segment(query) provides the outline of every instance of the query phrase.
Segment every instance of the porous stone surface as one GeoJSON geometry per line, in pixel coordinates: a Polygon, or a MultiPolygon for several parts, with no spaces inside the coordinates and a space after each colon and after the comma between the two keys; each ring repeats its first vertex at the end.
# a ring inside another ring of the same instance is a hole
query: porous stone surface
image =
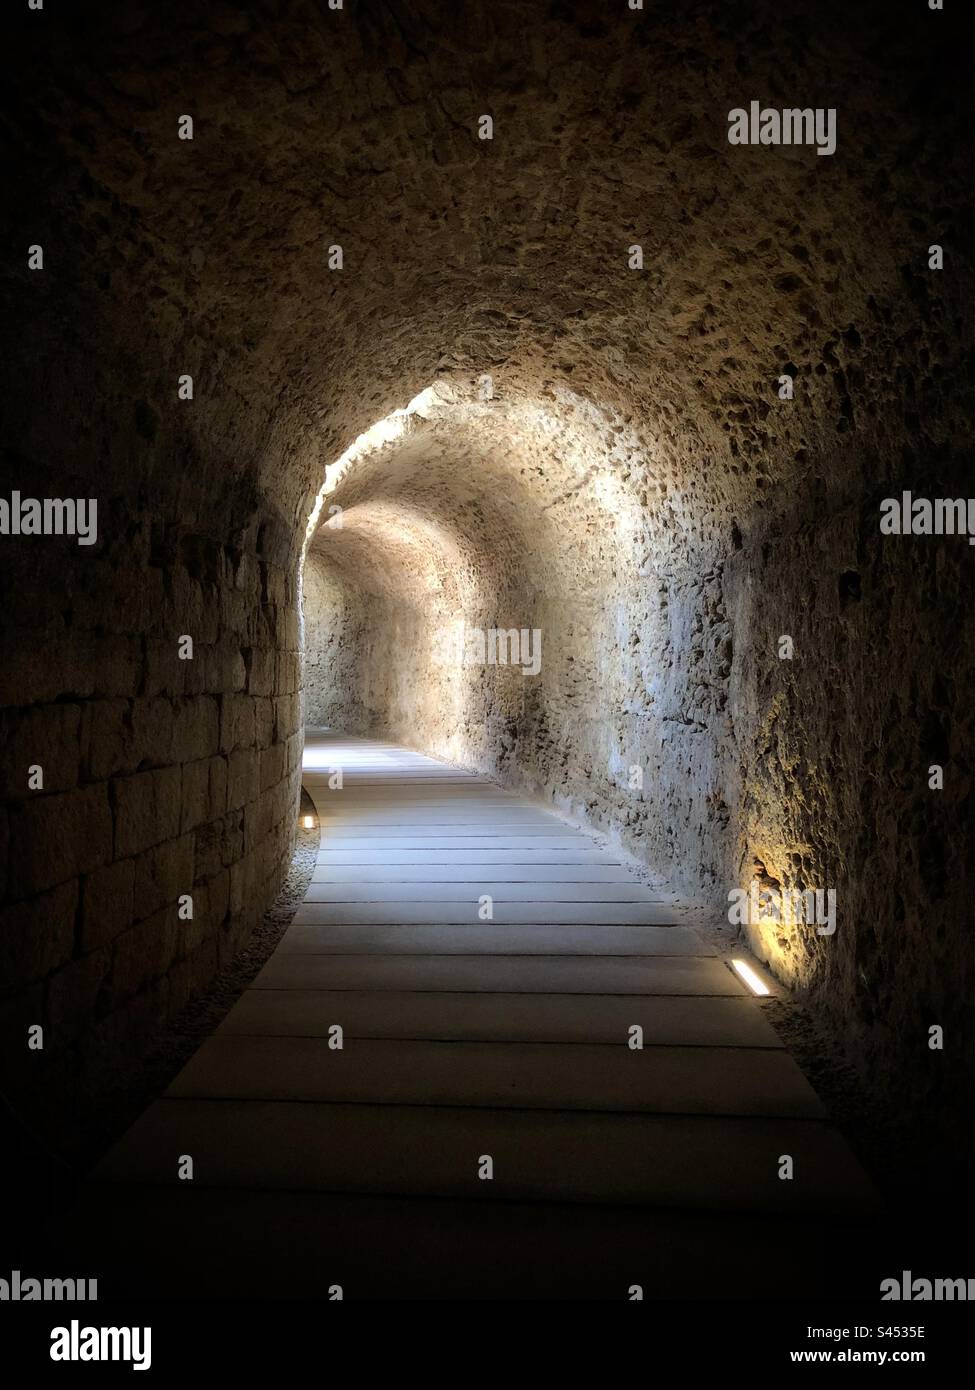
{"type": "Polygon", "coordinates": [[[974,552],[959,537],[881,538],[877,504],[887,495],[961,496],[969,485],[970,268],[960,250],[971,215],[961,60],[947,17],[825,0],[798,10],[764,1],[661,6],[388,3],[332,10],[321,0],[189,6],[109,4],[19,28],[6,134],[23,152],[7,191],[18,219],[10,245],[44,244],[45,270],[7,269],[6,356],[30,344],[8,411],[6,476],[28,496],[99,496],[100,543],[86,551],[64,538],[4,540],[3,595],[11,654],[1,670],[5,791],[5,1061],[27,1091],[41,1068],[104,1066],[190,997],[244,939],[280,885],[297,806],[302,625],[308,721],[382,733],[486,771],[619,838],[721,914],[758,859],[781,886],[836,888],[837,934],[754,928],[751,943],[891,1095],[951,1094],[973,1049],[962,1016],[975,969],[968,928],[972,645],[964,636],[974,552]],[[750,103],[837,107],[838,149],[729,146],[727,112],[750,103]],[[541,630],[542,670],[464,668],[435,661],[437,633],[460,618],[473,627],[541,630]],[[46,1022],[51,1046],[42,1058],[18,1053],[26,1022],[46,1022]],[[187,878],[201,906],[191,924],[174,917],[187,878]],[[26,764],[45,763],[44,793],[27,792],[26,764]],[[926,1047],[932,1023],[953,1040],[941,1055],[926,1047]],[[365,431],[416,401],[378,440],[365,431]],[[946,245],[945,271],[927,269],[933,242],[946,245]],[[194,635],[194,661],[178,660],[179,635],[194,635]],[[945,766],[944,790],[928,789],[930,764],[945,766]],[[193,375],[193,401],[177,399],[180,375],[193,375]],[[194,140],[176,138],[184,113],[194,116],[194,140]],[[795,400],[778,399],[781,375],[795,379],[795,400]],[[494,139],[478,139],[480,115],[493,116],[494,139]]]}

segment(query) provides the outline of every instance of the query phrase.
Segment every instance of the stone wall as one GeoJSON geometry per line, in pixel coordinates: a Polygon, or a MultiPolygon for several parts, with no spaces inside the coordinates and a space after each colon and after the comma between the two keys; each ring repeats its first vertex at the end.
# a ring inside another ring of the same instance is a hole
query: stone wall
{"type": "Polygon", "coordinates": [[[174,532],[174,542],[192,547],[198,564],[189,572],[175,557],[166,563],[130,541],[128,560],[108,578],[94,553],[88,593],[59,594],[57,617],[39,595],[31,627],[8,658],[0,738],[4,771],[5,905],[0,914],[0,973],[8,1000],[2,1013],[4,1069],[8,1087],[62,1103],[64,1088],[96,1086],[105,1070],[112,1074],[208,981],[239,947],[274,896],[286,867],[295,820],[302,737],[299,727],[295,613],[287,573],[252,553],[229,554],[216,541],[174,532]],[[44,1054],[27,1052],[27,1026],[44,1026],[44,1054]],[[28,790],[28,766],[43,766],[43,790],[28,790]],[[177,658],[178,638],[193,636],[193,660],[177,658]],[[13,683],[25,667],[38,673],[28,684],[13,683]],[[182,896],[192,896],[191,918],[182,896]]]}
{"type": "MultiPolygon", "coordinates": [[[[39,361],[63,359],[57,378],[39,365],[33,385],[7,412],[5,479],[25,497],[96,497],[98,542],[82,547],[69,535],[3,537],[4,662],[0,668],[0,743],[3,906],[0,910],[0,1035],[4,1092],[16,1109],[61,1147],[93,1095],[119,1079],[171,1018],[205,987],[242,943],[276,894],[288,862],[296,817],[302,746],[294,537],[282,531],[268,502],[239,475],[234,489],[219,487],[219,449],[202,465],[209,413],[183,414],[175,392],[152,386],[150,399],[123,400],[134,362],[110,350],[96,363],[64,351],[51,301],[41,293],[33,335],[39,361]],[[43,1028],[43,1050],[29,1048],[29,1027],[43,1028]],[[43,397],[53,405],[42,413],[29,405],[43,397]]],[[[155,377],[153,353],[144,351],[143,365],[155,377]]]]}
{"type": "MultiPolygon", "coordinates": [[[[963,537],[881,537],[872,502],[843,508],[814,528],[801,524],[767,539],[757,554],[738,553],[726,565],[722,587],[737,645],[729,684],[730,736],[723,752],[731,834],[726,841],[726,878],[744,883],[757,856],[784,888],[833,887],[837,896],[836,936],[766,922],[747,931],[751,946],[782,980],[808,1001],[874,1087],[888,1091],[902,1113],[916,1105],[951,1113],[975,1059],[968,1015],[975,969],[967,921],[973,808],[971,774],[972,715],[962,694],[974,676],[972,647],[963,634],[971,582],[971,552],[963,537]],[[774,654],[783,633],[795,641],[795,658],[781,661],[774,654]],[[945,1049],[931,1051],[928,1032],[935,1024],[945,1030],[945,1049]]],[[[938,479],[914,474],[914,491],[934,496],[963,496],[964,482],[949,472],[938,479]]]]}
{"type": "MultiPolygon", "coordinates": [[[[302,681],[305,725],[313,727],[333,726],[349,731],[365,731],[383,722],[383,706],[373,706],[370,696],[372,683],[366,675],[366,666],[373,661],[369,637],[377,614],[370,614],[363,595],[346,594],[316,552],[311,551],[302,570],[302,681]]],[[[381,623],[375,622],[375,631],[382,631],[381,623]]]]}

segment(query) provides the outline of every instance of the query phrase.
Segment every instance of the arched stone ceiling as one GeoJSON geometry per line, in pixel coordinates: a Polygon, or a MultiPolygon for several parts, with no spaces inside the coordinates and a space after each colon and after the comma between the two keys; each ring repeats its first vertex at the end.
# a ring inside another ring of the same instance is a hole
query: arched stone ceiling
{"type": "Polygon", "coordinates": [[[649,486],[646,460],[632,431],[565,389],[552,389],[544,400],[482,399],[482,384],[441,381],[421,394],[417,408],[376,423],[372,448],[369,434],[328,470],[319,503],[314,550],[342,571],[348,581],[405,602],[444,601],[469,612],[502,607],[507,594],[546,591],[580,604],[602,599],[615,578],[637,574],[648,547],[648,533],[641,506],[649,486]]]}
{"type": "MultiPolygon", "coordinates": [[[[36,56],[41,125],[53,126],[71,170],[58,174],[59,238],[73,240],[79,281],[109,276],[112,300],[142,305],[141,333],[157,344],[159,380],[146,383],[151,408],[180,371],[194,372],[206,426],[221,445],[203,467],[246,469],[272,501],[285,529],[300,531],[324,470],[359,434],[437,379],[494,374],[500,399],[528,410],[566,390],[617,416],[642,458],[634,492],[691,541],[711,541],[796,502],[799,491],[842,492],[852,470],[837,463],[852,419],[882,447],[901,420],[879,403],[905,393],[889,362],[916,321],[916,300],[937,294],[918,274],[933,227],[948,240],[965,187],[950,74],[920,120],[911,87],[913,29],[877,22],[887,9],[826,1],[802,16],[764,0],[716,5],[647,6],[643,12],[590,3],[444,5],[432,0],[378,0],[332,11],[324,0],[261,0],[253,5],[104,5],[66,38],[62,26],[36,56]],[[755,96],[771,105],[839,105],[839,147],[828,159],[808,147],[742,148],[727,144],[727,112],[755,96]],[[774,380],[787,365],[796,370],[802,409],[779,410],[774,380]],[[193,142],[175,138],[180,113],[195,117],[193,142]],[[644,270],[627,268],[627,246],[643,246],[644,270]],[[494,139],[477,139],[479,115],[493,116],[494,139]],[[329,246],[343,246],[344,269],[328,270],[329,246]]],[[[952,354],[951,314],[934,309],[928,339],[912,341],[911,391],[931,390],[930,363],[952,354]]],[[[38,148],[40,180],[52,159],[38,148]]]]}

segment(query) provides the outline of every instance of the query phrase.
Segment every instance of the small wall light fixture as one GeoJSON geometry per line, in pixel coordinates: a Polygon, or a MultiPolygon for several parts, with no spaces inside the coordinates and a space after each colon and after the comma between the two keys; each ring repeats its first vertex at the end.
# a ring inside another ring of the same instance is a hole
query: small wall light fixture
{"type": "Polygon", "coordinates": [[[303,827],[309,829],[314,827],[314,817],[311,815],[305,815],[302,819],[303,827]]]}

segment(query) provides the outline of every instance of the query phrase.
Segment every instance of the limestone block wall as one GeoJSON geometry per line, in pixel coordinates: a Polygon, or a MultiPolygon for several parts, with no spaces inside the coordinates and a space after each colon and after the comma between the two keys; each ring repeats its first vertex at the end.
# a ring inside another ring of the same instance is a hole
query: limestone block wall
{"type": "Polygon", "coordinates": [[[302,744],[296,574],[289,545],[277,541],[272,511],[256,499],[215,511],[204,504],[206,478],[188,486],[175,462],[188,444],[174,394],[99,418],[93,391],[76,377],[59,383],[61,408],[46,423],[8,416],[6,479],[24,495],[96,497],[99,539],[82,548],[69,536],[3,537],[4,660],[0,668],[0,888],[0,1062],[7,1099],[32,1123],[65,1140],[73,1108],[82,1113],[90,1095],[138,1064],[143,1049],[237,951],[276,894],[287,866],[296,818],[302,744]],[[68,468],[51,466],[64,456],[65,416],[78,436],[68,468]]]}
{"type": "Polygon", "coordinates": [[[371,682],[366,674],[366,666],[376,661],[371,642],[371,633],[381,634],[383,627],[362,597],[347,593],[315,551],[310,551],[302,571],[302,636],[303,652],[302,679],[305,724],[309,726],[334,726],[352,732],[366,732],[382,721],[382,709],[374,706],[370,698],[371,682]]]}

